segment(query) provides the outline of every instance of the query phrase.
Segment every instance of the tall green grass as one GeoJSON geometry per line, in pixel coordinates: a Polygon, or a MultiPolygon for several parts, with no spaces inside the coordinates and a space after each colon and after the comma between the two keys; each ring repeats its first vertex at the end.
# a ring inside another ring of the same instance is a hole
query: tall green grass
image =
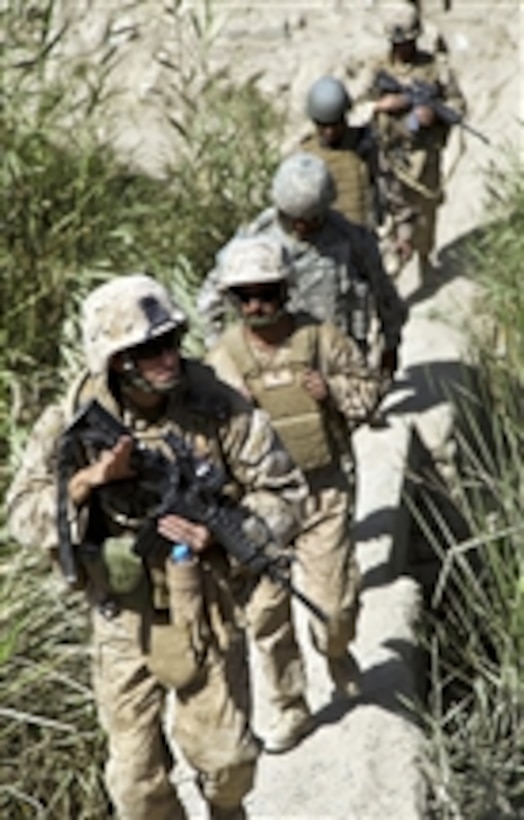
{"type": "Polygon", "coordinates": [[[478,308],[484,317],[483,330],[472,338],[474,363],[477,371],[475,390],[464,389],[455,399],[458,479],[453,489],[453,499],[470,532],[468,539],[457,544],[436,504],[418,523],[439,556],[441,567],[424,627],[431,662],[429,699],[426,723],[430,745],[431,818],[477,820],[524,817],[524,353],[524,304],[521,269],[524,256],[524,190],[521,165],[516,164],[492,177],[491,212],[494,218],[478,243],[469,249],[470,271],[483,286],[478,308]]]}
{"type": "MultiPolygon", "coordinates": [[[[65,319],[74,312],[82,295],[94,284],[113,274],[145,269],[172,286],[196,321],[191,299],[219,249],[239,225],[265,205],[268,186],[278,160],[279,122],[271,103],[262,96],[253,82],[235,85],[227,71],[212,74],[208,58],[215,29],[210,4],[180,22],[177,3],[172,4],[172,38],[181,62],[152,55],[162,63],[162,88],[154,94],[155,120],[163,122],[172,139],[172,154],[165,157],[161,176],[149,177],[130,156],[124,160],[100,134],[111,133],[105,123],[117,94],[113,78],[121,57],[108,32],[95,64],[62,58],[69,26],[58,26],[54,0],[33,8],[17,0],[0,10],[0,24],[3,29],[3,104],[0,110],[0,183],[3,195],[0,201],[0,260],[3,315],[0,372],[22,396],[23,417],[57,389],[56,372],[61,353],[60,329],[65,319]]],[[[196,326],[193,345],[199,343],[196,326]]]]}
{"type": "MultiPolygon", "coordinates": [[[[2,105],[0,109],[0,226],[0,301],[2,308],[0,367],[0,488],[4,489],[24,444],[26,431],[47,400],[55,396],[79,361],[77,308],[88,289],[114,274],[146,270],[168,284],[194,322],[190,351],[199,350],[198,318],[193,305],[195,291],[213,262],[216,251],[239,226],[265,205],[268,187],[278,160],[279,118],[253,82],[235,84],[227,71],[213,72],[209,59],[216,27],[210,2],[180,21],[181,2],[170,3],[172,55],[162,55],[163,85],[154,98],[156,121],[163,120],[174,147],[164,159],[160,174],[149,175],[133,156],[123,157],[103,135],[111,132],[106,120],[118,95],[114,77],[123,56],[107,32],[95,59],[76,61],[67,55],[68,22],[58,22],[60,5],[51,0],[36,4],[12,0],[0,9],[2,37],[2,105]]],[[[40,556],[19,551],[7,538],[1,518],[0,531],[0,816],[16,820],[35,817],[62,820],[98,820],[108,815],[101,776],[106,744],[98,727],[89,681],[88,628],[82,596],[65,597],[40,556]]]]}

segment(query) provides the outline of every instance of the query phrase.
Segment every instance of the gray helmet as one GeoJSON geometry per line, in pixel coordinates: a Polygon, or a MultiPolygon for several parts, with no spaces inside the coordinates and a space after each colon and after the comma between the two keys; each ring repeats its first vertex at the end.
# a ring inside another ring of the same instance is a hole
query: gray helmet
{"type": "Polygon", "coordinates": [[[309,118],[317,123],[328,125],[340,122],[352,105],[352,101],[342,82],[332,76],[324,76],[317,80],[310,88],[307,96],[306,111],[309,118]]]}
{"type": "Polygon", "coordinates": [[[287,253],[281,243],[268,236],[259,236],[241,237],[235,238],[228,243],[219,256],[220,290],[227,290],[238,286],[286,281],[289,277],[291,272],[291,264],[287,253]]]}
{"type": "Polygon", "coordinates": [[[164,286],[148,275],[138,273],[115,278],[99,286],[85,298],[82,308],[82,326],[84,350],[89,371],[94,375],[104,374],[107,370],[110,358],[117,352],[121,352],[174,329],[184,329],[187,323],[186,316],[172,300],[164,286]]]}
{"type": "Polygon", "coordinates": [[[297,152],[284,160],[280,165],[273,179],[272,190],[272,199],[277,209],[290,217],[298,219],[312,219],[319,216],[323,216],[336,198],[336,189],[334,181],[326,163],[318,156],[305,152],[297,152]]]}
{"type": "Polygon", "coordinates": [[[387,13],[385,20],[385,29],[389,40],[394,45],[413,40],[417,38],[421,32],[421,26],[419,13],[414,4],[405,0],[400,1],[388,6],[387,13]]]}

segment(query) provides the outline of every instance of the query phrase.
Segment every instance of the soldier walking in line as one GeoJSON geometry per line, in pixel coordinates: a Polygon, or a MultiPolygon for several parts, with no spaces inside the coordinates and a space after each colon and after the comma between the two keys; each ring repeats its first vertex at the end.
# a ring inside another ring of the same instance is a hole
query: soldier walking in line
{"type": "Polygon", "coordinates": [[[132,550],[144,519],[145,495],[130,458],[134,441],[150,452],[165,450],[166,433],[179,436],[203,458],[209,458],[227,472],[232,495],[244,509],[246,524],[271,535],[275,548],[283,548],[296,534],[306,491],[302,475],[292,463],[263,414],[217,378],[209,367],[181,356],[179,348],[186,320],[163,286],[147,275],[136,274],[112,279],[90,293],[83,305],[84,348],[87,370],[71,388],[65,400],[49,407],[37,423],[7,497],[9,530],[22,545],[43,547],[55,561],[60,547],[56,525],[59,443],[66,424],[93,398],[131,431],[98,455],[88,447],[80,449],[70,478],[66,483],[66,530],[70,526],[79,578],[83,579],[92,617],[94,687],[100,721],[108,736],[107,787],[119,820],[188,820],[171,780],[172,735],[195,770],[212,820],[241,820],[246,817],[243,800],[253,785],[260,745],[250,730],[250,694],[244,634],[231,590],[232,569],[225,553],[204,524],[166,511],[156,521],[151,549],[143,560],[132,550]],[[175,724],[164,726],[164,705],[168,692],[176,692],[175,724]],[[172,545],[184,545],[184,562],[172,545]]]}
{"type": "Polygon", "coordinates": [[[335,77],[323,76],[313,83],[307,94],[306,112],[315,127],[315,133],[307,136],[300,142],[300,151],[317,155],[325,161],[334,180],[337,194],[332,206],[350,222],[374,229],[385,219],[384,207],[379,187],[378,164],[378,145],[369,125],[353,126],[348,123],[347,116],[353,105],[352,99],[343,83],[335,77]]]}
{"type": "MultiPolygon", "coordinates": [[[[368,418],[380,396],[381,379],[365,367],[357,343],[328,322],[321,322],[305,312],[288,310],[288,286],[292,273],[290,261],[282,243],[265,235],[233,239],[223,255],[218,285],[222,295],[232,302],[239,320],[227,328],[210,350],[207,358],[221,378],[242,392],[254,405],[268,412],[280,438],[306,477],[309,491],[302,528],[295,542],[296,563],[301,574],[301,587],[330,616],[328,625],[310,617],[309,626],[313,645],[325,658],[336,692],[346,697],[354,697],[359,692],[359,667],[348,646],[355,637],[359,604],[359,573],[350,531],[354,503],[353,490],[341,465],[342,456],[353,458],[350,431],[368,418]]],[[[282,752],[295,746],[310,726],[304,670],[292,620],[289,595],[265,579],[257,587],[247,609],[249,631],[261,656],[264,678],[273,712],[273,721],[264,739],[266,752],[282,752]]]]}
{"type": "Polygon", "coordinates": [[[385,26],[389,44],[389,54],[375,65],[369,94],[374,103],[374,121],[380,145],[380,163],[388,191],[389,208],[393,215],[393,242],[401,265],[415,252],[418,258],[419,275],[423,281],[434,270],[432,256],[435,246],[437,210],[444,200],[442,173],[442,156],[450,132],[450,124],[442,118],[433,102],[444,102],[461,115],[465,109],[465,101],[449,62],[446,48],[431,53],[419,48],[417,41],[422,30],[417,6],[404,0],[387,5],[385,12],[385,26]]]}
{"type": "MultiPolygon", "coordinates": [[[[274,177],[272,187],[273,204],[239,232],[238,236],[270,236],[281,244],[291,258],[294,274],[287,287],[291,308],[305,310],[321,321],[328,320],[356,341],[364,356],[368,354],[371,313],[373,308],[378,320],[380,339],[380,368],[386,382],[391,379],[397,368],[402,329],[407,317],[407,309],[383,267],[376,238],[369,229],[349,222],[331,207],[336,197],[336,187],[326,164],[321,158],[305,152],[298,152],[283,160],[274,177]]],[[[215,340],[227,321],[228,306],[219,287],[222,256],[227,252],[227,246],[218,254],[216,267],[209,273],[199,293],[198,304],[208,347],[215,340]]]]}

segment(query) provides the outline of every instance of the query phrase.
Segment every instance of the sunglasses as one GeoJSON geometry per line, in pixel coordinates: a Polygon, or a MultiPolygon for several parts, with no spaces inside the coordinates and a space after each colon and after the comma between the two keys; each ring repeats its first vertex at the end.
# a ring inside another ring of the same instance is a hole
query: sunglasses
{"type": "Polygon", "coordinates": [[[246,304],[253,300],[256,300],[267,303],[280,301],[282,293],[282,282],[262,284],[251,287],[236,287],[230,289],[231,297],[241,303],[246,304]]]}
{"type": "Polygon", "coordinates": [[[166,351],[177,349],[180,344],[182,333],[178,330],[174,329],[152,339],[135,346],[128,351],[132,359],[139,360],[153,359],[159,356],[166,351]]]}

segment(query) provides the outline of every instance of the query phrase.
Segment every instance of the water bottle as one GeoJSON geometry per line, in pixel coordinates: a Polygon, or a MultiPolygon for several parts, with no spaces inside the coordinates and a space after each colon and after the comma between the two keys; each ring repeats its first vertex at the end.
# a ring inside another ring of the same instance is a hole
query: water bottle
{"type": "Polygon", "coordinates": [[[191,549],[187,544],[183,543],[177,543],[172,546],[170,554],[170,558],[175,564],[186,563],[192,561],[193,557],[193,553],[191,549]]]}

